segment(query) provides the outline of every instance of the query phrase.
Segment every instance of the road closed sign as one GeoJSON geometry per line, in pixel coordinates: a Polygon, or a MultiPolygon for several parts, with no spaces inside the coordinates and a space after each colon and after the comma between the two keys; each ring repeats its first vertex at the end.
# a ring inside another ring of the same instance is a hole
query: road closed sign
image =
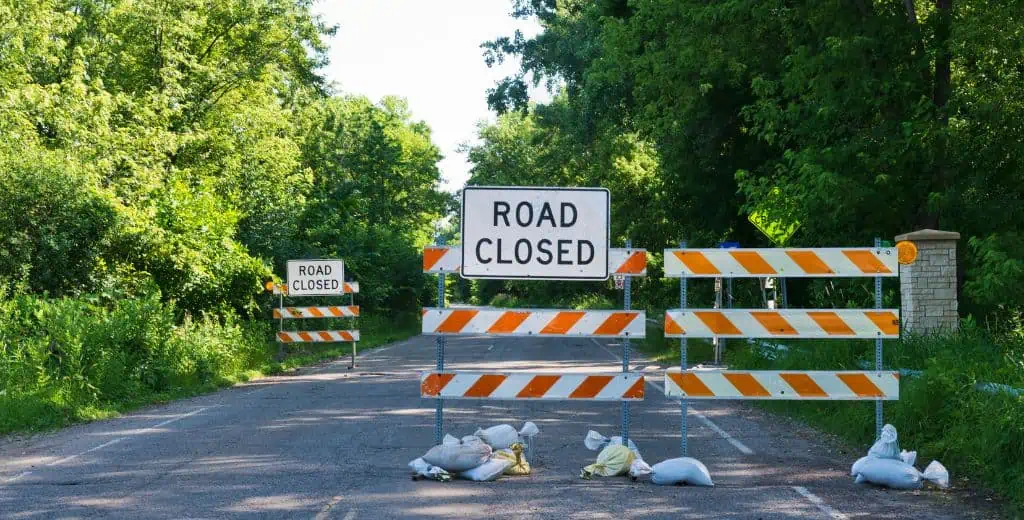
{"type": "Polygon", "coordinates": [[[608,266],[610,198],[608,190],[601,188],[466,187],[463,191],[462,216],[462,277],[471,278],[565,280],[606,280],[609,275],[608,266]]]}
{"type": "Polygon", "coordinates": [[[287,264],[288,296],[317,296],[340,295],[344,294],[344,265],[342,260],[289,260],[287,264]]]}

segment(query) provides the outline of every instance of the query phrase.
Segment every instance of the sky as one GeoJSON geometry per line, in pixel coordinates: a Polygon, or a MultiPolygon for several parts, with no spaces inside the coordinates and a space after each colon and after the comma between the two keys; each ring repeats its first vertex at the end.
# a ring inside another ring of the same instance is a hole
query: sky
{"type": "MultiPolygon", "coordinates": [[[[457,152],[460,143],[475,142],[477,123],[482,120],[494,120],[495,113],[488,111],[485,91],[502,78],[518,71],[518,62],[507,60],[503,65],[487,68],[480,44],[499,36],[511,36],[517,28],[528,38],[541,30],[535,20],[517,20],[511,17],[512,0],[322,0],[316,7],[327,23],[339,25],[338,33],[330,40],[330,63],[326,71],[328,78],[339,85],[344,93],[365,95],[376,101],[387,95],[397,95],[407,100],[414,119],[426,121],[432,130],[432,138],[445,157],[439,165],[443,179],[443,190],[454,191],[462,187],[468,178],[470,165],[464,155],[457,152]]],[[[531,91],[531,98],[543,102],[550,98],[543,85],[531,91]]]]}

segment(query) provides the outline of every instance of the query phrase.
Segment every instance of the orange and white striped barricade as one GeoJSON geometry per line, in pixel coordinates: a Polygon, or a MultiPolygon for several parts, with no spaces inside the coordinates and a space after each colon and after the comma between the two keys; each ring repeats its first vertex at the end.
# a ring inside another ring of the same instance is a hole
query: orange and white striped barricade
{"type": "Polygon", "coordinates": [[[567,374],[508,372],[433,372],[421,373],[421,398],[448,399],[534,400],[583,400],[606,401],[643,401],[645,379],[642,373],[567,374]]]}
{"type": "Polygon", "coordinates": [[[358,342],[360,339],[360,334],[358,330],[321,330],[319,331],[279,331],[277,334],[277,341],[281,343],[320,343],[343,342],[358,342]]]}
{"type": "Polygon", "coordinates": [[[787,248],[773,249],[769,248],[697,249],[666,249],[664,256],[665,277],[710,278],[722,277],[727,278],[776,277],[793,278],[822,277],[898,277],[898,264],[896,248],[787,248]]]}
{"type": "Polygon", "coordinates": [[[278,319],[330,318],[335,318],[358,317],[360,312],[358,305],[349,305],[347,306],[327,306],[305,307],[286,307],[273,309],[273,318],[278,319]]]}
{"type": "MultiPolygon", "coordinates": [[[[359,293],[359,286],[358,282],[345,282],[343,285],[343,293],[348,294],[352,294],[359,293]]],[[[274,284],[271,290],[274,295],[288,295],[287,284],[274,284]]]]}
{"type": "MultiPolygon", "coordinates": [[[[622,248],[611,248],[608,255],[609,273],[614,274],[634,276],[647,276],[647,253],[646,249],[622,248]]],[[[435,245],[424,248],[423,253],[423,272],[436,274],[447,273],[455,273],[460,270],[462,258],[462,249],[458,246],[441,246],[435,245]]]]}
{"type": "Polygon", "coordinates": [[[738,400],[899,400],[899,371],[778,371],[694,370],[682,371],[678,368],[671,368],[665,374],[665,395],[674,398],[709,400],[721,399],[738,400]]]}
{"type": "Polygon", "coordinates": [[[619,338],[646,337],[645,311],[600,310],[571,311],[561,310],[471,308],[424,308],[422,314],[422,333],[427,334],[458,335],[528,336],[563,336],[619,338]]]}
{"type": "Polygon", "coordinates": [[[890,339],[899,337],[899,309],[869,310],[835,309],[810,310],[800,309],[676,309],[666,311],[664,323],[664,337],[712,338],[716,337],[739,338],[818,339],[822,338],[873,339],[880,337],[890,339]]]}

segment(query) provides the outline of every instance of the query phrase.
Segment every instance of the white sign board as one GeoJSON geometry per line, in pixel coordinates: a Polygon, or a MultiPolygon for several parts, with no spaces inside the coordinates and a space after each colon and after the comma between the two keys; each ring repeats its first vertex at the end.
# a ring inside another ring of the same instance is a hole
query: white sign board
{"type": "Polygon", "coordinates": [[[462,212],[462,276],[468,278],[560,280],[605,280],[609,277],[608,260],[610,225],[610,196],[608,190],[601,188],[466,187],[463,191],[462,212]]]}
{"type": "Polygon", "coordinates": [[[339,295],[344,294],[344,265],[342,260],[289,260],[287,264],[288,296],[316,296],[339,295]]]}

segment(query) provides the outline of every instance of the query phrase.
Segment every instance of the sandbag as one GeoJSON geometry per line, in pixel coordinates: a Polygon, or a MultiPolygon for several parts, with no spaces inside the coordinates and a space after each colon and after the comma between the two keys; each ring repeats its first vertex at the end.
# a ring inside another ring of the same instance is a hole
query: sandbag
{"type": "Polygon", "coordinates": [[[901,460],[886,459],[870,456],[866,456],[856,461],[851,468],[851,472],[856,478],[855,483],[870,483],[896,489],[920,489],[925,481],[930,481],[942,488],[949,487],[949,478],[948,471],[937,461],[933,461],[923,472],[919,472],[915,467],[901,460]]]}
{"type": "Polygon", "coordinates": [[[620,444],[609,444],[599,453],[596,463],[584,467],[580,475],[581,478],[588,479],[593,475],[604,476],[616,476],[626,473],[637,456],[633,451],[620,444]]]}
{"type": "Polygon", "coordinates": [[[916,461],[916,457],[917,455],[916,451],[910,451],[902,450],[900,454],[900,460],[909,465],[914,466],[916,461]]]}
{"type": "Polygon", "coordinates": [[[652,472],[652,468],[641,458],[637,457],[631,464],[629,470],[629,474],[634,481],[643,476],[648,475],[652,472]]]}
{"type": "Polygon", "coordinates": [[[459,478],[475,481],[494,481],[513,463],[506,459],[498,457],[493,457],[483,464],[474,468],[458,473],[459,478]]]}
{"type": "Polygon", "coordinates": [[[900,449],[897,437],[897,430],[890,424],[886,424],[883,428],[879,439],[873,445],[868,452],[868,456],[883,459],[901,460],[900,455],[900,449]]]}
{"type": "Polygon", "coordinates": [[[423,478],[445,482],[451,480],[451,475],[446,471],[439,467],[430,465],[422,458],[417,458],[410,462],[408,465],[414,474],[412,479],[423,478]]]}
{"type": "Polygon", "coordinates": [[[653,484],[662,485],[686,484],[700,486],[714,486],[713,482],[707,469],[700,461],[689,457],[683,457],[665,460],[651,467],[651,476],[653,484]]]}
{"type": "Polygon", "coordinates": [[[524,446],[520,443],[514,443],[511,448],[495,451],[494,456],[509,460],[511,464],[504,472],[505,475],[513,475],[517,476],[530,474],[531,468],[526,458],[522,454],[524,446]]]}
{"type": "Polygon", "coordinates": [[[526,440],[538,434],[540,430],[534,423],[527,421],[519,431],[516,431],[514,427],[507,424],[503,424],[484,429],[479,429],[473,434],[496,450],[505,449],[510,448],[512,444],[526,440]]]}
{"type": "Polygon", "coordinates": [[[432,447],[422,458],[428,463],[441,468],[449,472],[458,473],[475,468],[487,462],[493,453],[491,447],[483,443],[460,444],[443,444],[432,447]]]}
{"type": "Polygon", "coordinates": [[[464,444],[481,443],[485,442],[479,437],[475,435],[469,435],[461,438],[461,443],[464,444]]]}
{"type": "MultiPolygon", "coordinates": [[[[607,446],[613,444],[622,445],[622,436],[617,436],[608,438],[591,429],[584,438],[584,443],[587,448],[592,451],[596,451],[601,450],[607,446]]],[[[630,438],[627,442],[628,448],[638,455],[639,451],[637,447],[630,438]]]]}

